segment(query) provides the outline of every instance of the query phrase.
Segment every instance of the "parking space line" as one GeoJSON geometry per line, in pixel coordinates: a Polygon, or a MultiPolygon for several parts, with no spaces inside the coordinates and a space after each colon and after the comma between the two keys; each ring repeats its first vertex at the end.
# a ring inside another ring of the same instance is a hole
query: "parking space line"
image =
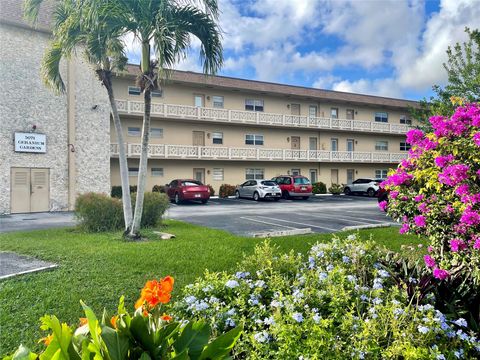
{"type": "MultiPolygon", "coordinates": [[[[278,224],[264,221],[255,219],[253,219],[246,217],[241,217],[239,218],[244,219],[250,221],[261,223],[269,225],[273,225],[275,226],[288,228],[293,229],[299,229],[295,227],[278,224]]],[[[277,220],[276,218],[275,220],[277,220]]]]}
{"type": "Polygon", "coordinates": [[[311,213],[307,215],[310,216],[320,218],[331,218],[340,220],[344,220],[347,222],[351,222],[356,223],[365,224],[366,221],[371,222],[379,223],[383,223],[387,222],[385,220],[383,221],[372,219],[363,218],[351,216],[339,215],[338,217],[329,215],[315,215],[311,213]],[[365,220],[363,221],[351,220],[347,218],[352,218],[360,220],[365,220]]]}
{"type": "MultiPolygon", "coordinates": [[[[335,229],[322,226],[319,226],[311,224],[297,222],[284,220],[278,218],[274,220],[277,221],[289,223],[300,225],[302,225],[314,228],[322,229],[335,232],[340,230],[339,228],[335,229]]],[[[260,217],[262,216],[257,216],[260,217]]]]}

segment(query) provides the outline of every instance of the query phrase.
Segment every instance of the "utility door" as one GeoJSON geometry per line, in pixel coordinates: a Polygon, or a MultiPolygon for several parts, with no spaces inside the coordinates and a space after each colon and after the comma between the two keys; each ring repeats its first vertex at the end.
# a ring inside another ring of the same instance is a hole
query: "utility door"
{"type": "Polygon", "coordinates": [[[300,137],[298,136],[291,136],[291,149],[296,150],[300,150],[300,137]]]}
{"type": "Polygon", "coordinates": [[[193,171],[193,178],[198,181],[199,181],[203,184],[205,184],[205,169],[203,168],[194,168],[193,171]]]}
{"type": "Polygon", "coordinates": [[[11,212],[13,213],[49,211],[49,169],[39,168],[11,168],[11,212]]]}
{"type": "Polygon", "coordinates": [[[193,131],[193,145],[196,146],[205,146],[205,132],[203,131],[193,131]]]}
{"type": "Polygon", "coordinates": [[[310,137],[309,140],[309,149],[312,150],[317,150],[318,148],[317,142],[317,138],[315,137],[310,137]]]}
{"type": "Polygon", "coordinates": [[[353,169],[347,169],[347,184],[351,184],[353,183],[355,179],[354,180],[355,176],[355,170],[353,169]]]}
{"type": "Polygon", "coordinates": [[[291,104],[291,115],[300,115],[300,104],[291,104]]]}
{"type": "Polygon", "coordinates": [[[339,180],[338,177],[338,169],[331,169],[331,182],[332,184],[336,184],[340,183],[337,181],[339,180]]]}

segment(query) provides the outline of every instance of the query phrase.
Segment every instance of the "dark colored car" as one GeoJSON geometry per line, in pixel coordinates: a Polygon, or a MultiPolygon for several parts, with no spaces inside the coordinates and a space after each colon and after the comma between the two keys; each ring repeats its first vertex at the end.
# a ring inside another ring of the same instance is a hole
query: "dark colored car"
{"type": "Polygon", "coordinates": [[[210,192],[209,187],[203,184],[199,181],[191,179],[176,179],[166,185],[166,193],[170,200],[170,201],[174,201],[177,205],[183,201],[199,201],[204,204],[207,203],[210,197],[210,192]]]}
{"type": "Polygon", "coordinates": [[[389,197],[388,199],[389,191],[384,188],[380,187],[377,193],[378,202],[387,201],[387,204],[389,199],[389,197]]]}
{"type": "Polygon", "coordinates": [[[282,192],[282,196],[286,199],[294,197],[300,197],[306,201],[312,194],[312,187],[311,183],[309,179],[303,176],[299,175],[282,175],[277,177],[272,178],[279,186],[282,192]]]}

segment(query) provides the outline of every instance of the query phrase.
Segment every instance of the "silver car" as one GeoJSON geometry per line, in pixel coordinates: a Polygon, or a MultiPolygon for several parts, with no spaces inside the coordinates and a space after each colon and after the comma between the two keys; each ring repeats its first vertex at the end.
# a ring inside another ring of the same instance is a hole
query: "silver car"
{"type": "Polygon", "coordinates": [[[256,201],[263,199],[271,198],[278,202],[282,195],[280,187],[274,181],[268,180],[248,180],[242,184],[237,186],[235,193],[235,198],[252,198],[256,201]]]}
{"type": "Polygon", "coordinates": [[[379,184],[384,180],[380,179],[362,178],[354,181],[350,184],[347,184],[344,189],[344,194],[349,195],[355,193],[362,193],[366,194],[371,197],[375,196],[379,188],[379,184]]]}

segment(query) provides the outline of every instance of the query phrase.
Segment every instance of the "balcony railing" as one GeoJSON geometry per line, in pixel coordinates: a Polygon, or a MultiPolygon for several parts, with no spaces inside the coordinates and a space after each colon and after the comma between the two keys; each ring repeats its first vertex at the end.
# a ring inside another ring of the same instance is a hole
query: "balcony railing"
{"type": "MultiPolygon", "coordinates": [[[[227,123],[240,123],[244,124],[276,126],[281,127],[293,127],[317,129],[324,129],[378,133],[404,134],[411,128],[407,125],[401,124],[394,124],[360,120],[339,119],[318,117],[313,117],[298,115],[292,115],[236,110],[212,108],[198,107],[174,104],[152,103],[151,114],[161,116],[167,118],[173,118],[192,119],[202,121],[211,121],[227,123]]],[[[122,113],[135,114],[143,114],[144,110],[144,104],[142,101],[120,100],[116,100],[118,111],[122,113]]]]}
{"type": "MultiPolygon", "coordinates": [[[[251,148],[222,147],[204,146],[178,145],[156,144],[150,144],[148,150],[149,158],[176,159],[224,160],[251,160],[274,161],[296,161],[319,162],[349,162],[372,163],[397,163],[407,157],[407,153],[360,152],[309,150],[275,149],[251,148]]],[[[139,157],[141,152],[141,144],[127,144],[127,157],[139,157]]],[[[111,156],[118,157],[118,144],[112,143],[110,147],[111,156]]]]}

